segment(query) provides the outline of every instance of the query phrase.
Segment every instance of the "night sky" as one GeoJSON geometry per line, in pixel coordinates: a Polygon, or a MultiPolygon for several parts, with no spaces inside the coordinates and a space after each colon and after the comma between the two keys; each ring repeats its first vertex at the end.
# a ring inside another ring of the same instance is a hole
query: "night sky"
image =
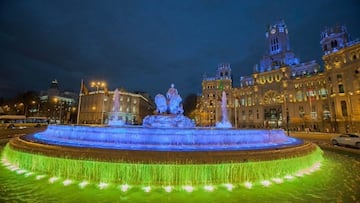
{"type": "Polygon", "coordinates": [[[251,74],[254,66],[266,52],[265,35],[266,27],[283,18],[289,29],[291,47],[301,62],[315,60],[321,64],[320,33],[324,27],[345,24],[353,39],[360,38],[360,0],[310,0],[294,1],[290,0],[278,1],[183,0],[176,1],[168,0],[161,1],[153,0],[121,0],[89,1],[46,0],[42,1],[28,0],[21,1],[9,0],[0,2],[0,97],[12,97],[21,92],[29,90],[39,91],[47,89],[53,79],[57,79],[62,90],[79,91],[81,78],[88,82],[95,80],[105,80],[111,90],[121,86],[130,91],[144,91],[153,96],[158,93],[164,94],[173,82],[183,98],[190,93],[201,93],[201,83],[203,74],[214,77],[218,63],[231,63],[234,86],[239,86],[239,76],[251,74]]]}

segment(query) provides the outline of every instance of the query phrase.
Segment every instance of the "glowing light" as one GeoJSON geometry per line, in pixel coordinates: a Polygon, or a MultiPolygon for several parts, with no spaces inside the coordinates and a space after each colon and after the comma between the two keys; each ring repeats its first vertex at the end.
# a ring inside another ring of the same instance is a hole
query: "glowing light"
{"type": "Polygon", "coordinates": [[[19,174],[23,174],[27,172],[27,170],[21,169],[19,169],[19,171],[18,169],[16,173],[19,174]]]}
{"type": "Polygon", "coordinates": [[[86,187],[89,183],[88,181],[83,181],[79,183],[79,187],[82,188],[86,187]]]}
{"type": "Polygon", "coordinates": [[[205,185],[204,188],[206,191],[210,192],[214,191],[215,187],[211,185],[205,185]]]}
{"type": "Polygon", "coordinates": [[[49,180],[50,183],[53,183],[59,179],[58,177],[51,177],[49,180]]]}
{"type": "Polygon", "coordinates": [[[126,192],[128,189],[129,191],[130,186],[127,184],[122,185],[120,187],[121,191],[126,192]]]}
{"type": "Polygon", "coordinates": [[[246,188],[251,189],[253,185],[251,182],[245,182],[244,185],[246,188]]]}
{"type": "Polygon", "coordinates": [[[271,184],[271,182],[267,180],[263,180],[265,181],[261,181],[261,184],[266,187],[270,186],[271,184]]]}
{"type": "Polygon", "coordinates": [[[214,186],[210,185],[205,185],[204,188],[206,191],[210,192],[214,191],[214,186]]]}
{"type": "Polygon", "coordinates": [[[3,158],[2,161],[3,166],[6,166],[4,167],[11,165],[10,161],[9,163],[7,159],[3,158]]]}
{"type": "Polygon", "coordinates": [[[27,172],[29,173],[25,173],[25,177],[28,177],[34,174],[33,172],[27,172]]]}
{"type": "Polygon", "coordinates": [[[183,186],[183,189],[188,192],[192,192],[194,189],[194,187],[189,185],[185,185],[187,186],[183,186]]]}
{"type": "Polygon", "coordinates": [[[301,177],[303,177],[304,173],[301,171],[299,171],[296,175],[296,176],[301,177]]]}
{"type": "Polygon", "coordinates": [[[67,179],[63,181],[63,185],[66,186],[67,186],[73,183],[73,181],[68,179],[67,179]]]}
{"type": "Polygon", "coordinates": [[[36,178],[36,180],[38,180],[42,179],[46,177],[46,175],[37,175],[36,178]]]}
{"type": "Polygon", "coordinates": [[[227,189],[228,191],[232,191],[234,187],[234,185],[229,183],[228,184],[224,184],[224,185],[227,189]]]}
{"type": "Polygon", "coordinates": [[[166,186],[165,185],[164,190],[169,193],[170,192],[171,192],[173,188],[171,187],[173,186],[166,186]]]}
{"type": "Polygon", "coordinates": [[[143,190],[146,192],[150,192],[151,191],[151,187],[149,186],[145,186],[147,187],[143,187],[143,190]]]}
{"type": "Polygon", "coordinates": [[[107,187],[108,187],[109,184],[107,183],[102,182],[100,183],[99,183],[98,187],[101,189],[103,189],[107,187]]]}
{"type": "Polygon", "coordinates": [[[18,170],[19,168],[18,167],[14,165],[10,165],[8,168],[9,170],[14,171],[18,170]]]}
{"type": "Polygon", "coordinates": [[[291,175],[286,175],[284,178],[288,180],[291,180],[295,178],[291,175]]]}
{"type": "Polygon", "coordinates": [[[283,179],[279,178],[273,178],[272,181],[279,184],[282,183],[283,183],[283,179]]]}

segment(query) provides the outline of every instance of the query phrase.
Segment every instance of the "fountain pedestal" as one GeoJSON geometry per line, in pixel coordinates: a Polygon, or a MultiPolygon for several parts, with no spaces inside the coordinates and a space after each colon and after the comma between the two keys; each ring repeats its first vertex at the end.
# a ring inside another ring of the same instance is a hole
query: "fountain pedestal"
{"type": "Polygon", "coordinates": [[[179,115],[169,114],[167,115],[153,115],[145,117],[143,121],[143,126],[146,127],[170,127],[189,128],[194,128],[195,126],[194,122],[190,119],[187,117],[183,115],[179,115]]]}

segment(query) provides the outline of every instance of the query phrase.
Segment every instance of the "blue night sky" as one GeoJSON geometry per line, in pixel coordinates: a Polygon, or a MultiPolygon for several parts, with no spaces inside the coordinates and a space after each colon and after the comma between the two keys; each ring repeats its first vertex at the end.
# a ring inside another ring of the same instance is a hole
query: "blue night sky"
{"type": "Polygon", "coordinates": [[[251,75],[254,66],[266,52],[265,35],[266,27],[283,18],[289,29],[291,47],[301,62],[315,60],[321,64],[320,33],[325,26],[346,25],[353,39],[360,38],[360,0],[328,0],[276,1],[185,0],[174,1],[146,0],[107,0],[103,1],[77,0],[71,1],[63,0],[45,1],[27,0],[9,0],[0,2],[0,97],[10,97],[27,90],[47,90],[52,79],[58,79],[61,89],[79,91],[81,78],[88,82],[95,80],[103,80],[107,82],[110,90],[121,86],[130,91],[148,91],[153,97],[157,93],[164,94],[173,82],[183,98],[190,93],[201,93],[201,83],[203,74],[214,77],[218,63],[231,63],[234,86],[238,86],[240,75],[251,75]]]}

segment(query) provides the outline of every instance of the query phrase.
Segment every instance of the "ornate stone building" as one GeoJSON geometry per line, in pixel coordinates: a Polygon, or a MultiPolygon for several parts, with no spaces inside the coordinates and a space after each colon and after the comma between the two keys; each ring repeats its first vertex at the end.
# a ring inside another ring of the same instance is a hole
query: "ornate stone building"
{"type": "Polygon", "coordinates": [[[253,75],[240,78],[240,87],[233,87],[230,64],[219,64],[215,78],[206,77],[202,81],[202,93],[197,106],[196,123],[201,126],[214,126],[221,118],[221,97],[222,91],[226,92],[229,119],[234,127],[247,128],[288,128],[292,130],[335,131],[341,132],[350,131],[359,131],[360,119],[360,41],[350,41],[345,26],[339,26],[325,30],[321,35],[320,43],[323,48],[324,54],[323,59],[325,66],[324,70],[320,70],[320,65],[314,61],[302,62],[296,57],[290,46],[288,30],[284,21],[280,21],[269,27],[266,32],[267,46],[267,52],[254,67],[253,75]]]}
{"type": "MultiPolygon", "coordinates": [[[[106,88],[103,91],[102,89],[98,90],[89,92],[87,90],[81,92],[79,97],[79,101],[78,124],[107,124],[112,111],[114,100],[114,91],[107,91],[106,88]]],[[[124,90],[120,90],[119,93],[119,110],[118,108],[119,115],[123,121],[128,124],[141,124],[144,117],[152,113],[155,108],[153,103],[146,95],[128,92],[124,90]]]]}

